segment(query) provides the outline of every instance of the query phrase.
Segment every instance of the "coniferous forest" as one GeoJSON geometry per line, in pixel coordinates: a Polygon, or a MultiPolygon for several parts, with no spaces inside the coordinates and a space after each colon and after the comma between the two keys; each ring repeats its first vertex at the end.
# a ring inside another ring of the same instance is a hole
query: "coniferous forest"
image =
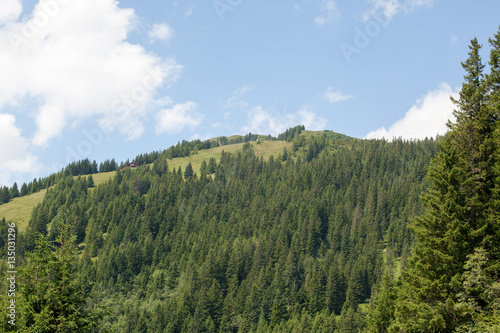
{"type": "MultiPolygon", "coordinates": [[[[390,140],[360,140],[329,132],[313,133],[298,125],[275,138],[248,135],[238,141],[246,142],[236,154],[223,152],[219,159],[206,160],[198,171],[189,164],[183,169],[168,166],[177,148],[142,156],[139,168],[120,167],[107,161],[106,168],[116,169],[116,176],[96,186],[92,177],[72,172],[79,164],[75,164],[53,179],[42,202],[34,209],[26,231],[11,230],[10,221],[0,220],[2,234],[17,233],[16,326],[9,324],[7,292],[1,292],[1,331],[36,332],[500,332],[500,31],[489,40],[490,54],[487,66],[481,61],[479,41],[472,40],[468,59],[462,63],[465,74],[455,111],[456,120],[449,123],[450,130],[445,136],[418,141],[390,140]],[[267,159],[255,153],[256,139],[290,141],[293,147],[267,159]]],[[[7,260],[1,261],[2,290],[9,290],[7,260]]],[[[1,259],[9,257],[6,237],[0,239],[1,259]]],[[[207,141],[205,150],[215,145],[207,141]]]]}

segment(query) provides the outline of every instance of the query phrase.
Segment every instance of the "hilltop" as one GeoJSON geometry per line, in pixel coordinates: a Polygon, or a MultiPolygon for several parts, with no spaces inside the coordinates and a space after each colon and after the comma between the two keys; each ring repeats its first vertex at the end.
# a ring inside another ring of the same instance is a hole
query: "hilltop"
{"type": "MultiPolygon", "coordinates": [[[[292,145],[291,141],[281,140],[263,135],[254,135],[250,134],[245,136],[241,135],[235,135],[228,137],[217,137],[207,140],[210,142],[223,142],[226,144],[216,147],[203,150],[197,150],[192,152],[188,156],[180,157],[168,158],[168,163],[171,168],[181,168],[183,171],[190,162],[195,172],[199,174],[202,162],[203,161],[209,162],[210,158],[214,158],[219,162],[222,151],[230,153],[235,153],[242,150],[245,141],[251,143],[254,149],[256,156],[261,156],[267,160],[271,155],[276,157],[283,153],[283,149],[292,150],[292,145]]],[[[0,205],[0,219],[12,220],[17,223],[19,230],[24,231],[27,226],[33,210],[42,201],[48,189],[44,188],[37,192],[19,197],[18,195],[8,202],[0,205]]],[[[344,141],[354,139],[347,136],[329,131],[309,131],[303,130],[299,135],[306,139],[312,136],[323,135],[329,138],[333,138],[337,140],[344,141]]],[[[116,171],[92,173],[93,181],[95,185],[104,183],[116,175],[116,171]]],[[[50,180],[55,179],[57,175],[53,174],[46,178],[50,180]]],[[[48,186],[54,186],[54,181],[50,181],[48,186]]],[[[127,163],[121,163],[123,168],[127,163]]],[[[151,166],[151,162],[146,164],[151,166]]]]}

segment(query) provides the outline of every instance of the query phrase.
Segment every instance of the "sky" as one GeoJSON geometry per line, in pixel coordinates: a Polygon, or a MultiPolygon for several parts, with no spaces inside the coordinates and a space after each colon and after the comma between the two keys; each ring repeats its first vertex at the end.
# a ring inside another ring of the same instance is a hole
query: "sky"
{"type": "Polygon", "coordinates": [[[476,36],[483,47],[483,62],[488,62],[488,39],[499,30],[500,1],[496,0],[286,0],[210,0],[206,1],[168,0],[115,1],[111,0],[0,0],[0,186],[12,186],[59,171],[70,162],[88,158],[99,163],[112,158],[120,162],[144,153],[166,149],[180,141],[252,133],[276,135],[301,123],[309,130],[329,130],[359,138],[388,138],[422,139],[446,133],[446,120],[452,119],[453,105],[449,99],[460,91],[464,73],[460,64],[467,59],[470,40],[476,36]]]}

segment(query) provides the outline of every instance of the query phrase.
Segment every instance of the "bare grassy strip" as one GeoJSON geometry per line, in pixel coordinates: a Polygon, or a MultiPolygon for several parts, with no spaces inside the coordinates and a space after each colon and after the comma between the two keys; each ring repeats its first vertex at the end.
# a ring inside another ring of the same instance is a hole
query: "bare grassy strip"
{"type": "Polygon", "coordinates": [[[18,227],[18,231],[23,231],[27,228],[29,220],[31,216],[31,212],[36,205],[42,201],[47,191],[47,188],[36,193],[27,196],[15,198],[10,202],[6,204],[0,205],[0,219],[4,218],[7,220],[15,222],[18,227]]]}

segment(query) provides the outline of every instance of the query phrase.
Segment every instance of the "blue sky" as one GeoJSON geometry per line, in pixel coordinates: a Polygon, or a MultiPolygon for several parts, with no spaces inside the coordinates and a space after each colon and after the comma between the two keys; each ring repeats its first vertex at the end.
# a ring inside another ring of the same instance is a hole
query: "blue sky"
{"type": "Polygon", "coordinates": [[[0,170],[0,185],[26,182],[59,170],[70,162],[86,158],[100,162],[112,157],[119,161],[134,158],[137,154],[165,149],[181,140],[204,139],[224,135],[255,133],[275,135],[300,123],[313,130],[326,129],[360,138],[400,137],[421,138],[444,133],[453,108],[448,96],[457,94],[464,75],[459,62],[466,60],[470,38],[477,37],[484,47],[483,60],[488,61],[488,38],[499,30],[500,1],[492,0],[462,0],[450,1],[428,0],[363,0],[351,1],[329,0],[266,1],[248,0],[170,1],[54,0],[36,1],[2,0],[0,4],[0,154],[3,166],[0,170]]]}

